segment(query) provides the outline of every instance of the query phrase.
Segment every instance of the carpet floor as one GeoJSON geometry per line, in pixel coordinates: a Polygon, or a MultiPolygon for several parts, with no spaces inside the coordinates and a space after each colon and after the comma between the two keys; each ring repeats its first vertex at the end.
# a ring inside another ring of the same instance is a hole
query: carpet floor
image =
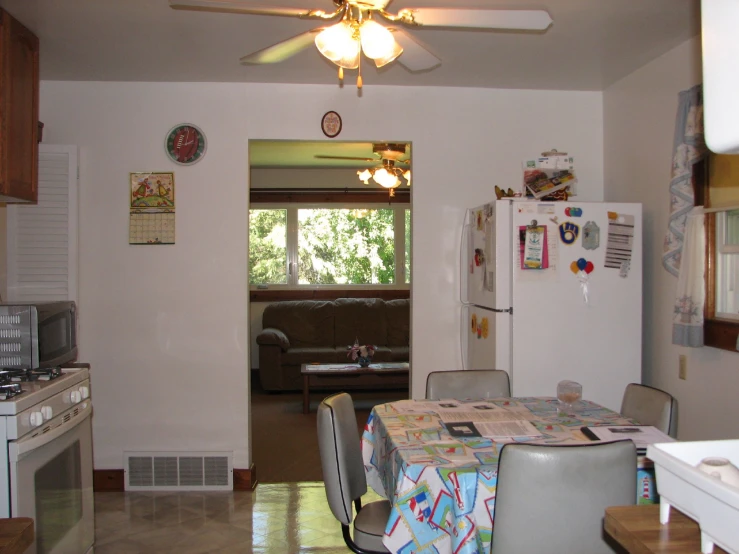
{"type": "MultiPolygon", "coordinates": [[[[258,483],[280,483],[314,481],[323,481],[320,459],[317,442],[316,411],[321,399],[337,391],[311,391],[310,414],[302,414],[302,392],[267,393],[261,389],[258,378],[252,377],[251,411],[252,451],[258,483]]],[[[355,406],[358,433],[361,433],[374,405],[409,398],[408,389],[399,390],[349,391],[355,406]]]]}

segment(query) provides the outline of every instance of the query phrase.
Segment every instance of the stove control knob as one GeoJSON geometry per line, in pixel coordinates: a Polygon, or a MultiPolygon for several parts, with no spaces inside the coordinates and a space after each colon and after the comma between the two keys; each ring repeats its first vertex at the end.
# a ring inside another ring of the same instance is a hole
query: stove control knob
{"type": "Polygon", "coordinates": [[[71,391],[70,395],[70,399],[73,404],[77,404],[78,403],[82,400],[82,396],[80,391],[78,390],[74,390],[76,391],[71,391]]]}
{"type": "Polygon", "coordinates": [[[89,392],[89,388],[86,386],[82,386],[78,389],[79,391],[82,399],[86,399],[89,398],[90,393],[89,392]]]}
{"type": "Polygon", "coordinates": [[[30,423],[33,427],[37,427],[43,424],[44,420],[44,418],[42,412],[38,411],[36,412],[32,412],[30,415],[30,423]]]}
{"type": "Polygon", "coordinates": [[[43,416],[44,420],[48,420],[52,418],[53,416],[53,412],[52,407],[47,405],[48,406],[42,406],[41,408],[41,412],[43,416]]]}

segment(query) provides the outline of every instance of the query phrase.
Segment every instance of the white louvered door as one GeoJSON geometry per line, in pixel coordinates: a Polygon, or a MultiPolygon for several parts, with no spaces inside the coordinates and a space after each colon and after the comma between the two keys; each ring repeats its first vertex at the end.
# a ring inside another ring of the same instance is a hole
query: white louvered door
{"type": "Polygon", "coordinates": [[[37,205],[7,205],[7,268],[8,278],[7,289],[8,301],[31,301],[78,300],[78,152],[76,146],[39,144],[38,201],[37,205]]]}

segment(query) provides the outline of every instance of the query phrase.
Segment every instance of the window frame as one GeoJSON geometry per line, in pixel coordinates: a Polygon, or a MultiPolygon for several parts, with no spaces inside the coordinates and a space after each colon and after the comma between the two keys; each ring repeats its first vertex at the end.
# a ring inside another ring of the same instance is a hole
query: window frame
{"type": "Polygon", "coordinates": [[[273,209],[287,210],[287,284],[249,284],[250,296],[297,293],[300,297],[302,292],[311,291],[331,295],[336,292],[341,296],[362,296],[365,291],[376,296],[384,290],[390,298],[407,298],[412,284],[405,282],[405,210],[411,210],[409,191],[399,194],[389,199],[387,191],[367,191],[360,189],[350,189],[323,191],[300,189],[289,190],[281,189],[256,189],[251,192],[249,209],[273,209]],[[297,242],[298,235],[297,214],[299,209],[312,209],[314,208],[337,209],[354,209],[358,208],[394,210],[395,254],[395,284],[299,284],[290,281],[297,280],[298,247],[297,242]],[[295,277],[291,276],[291,271],[295,271],[295,277]]]}

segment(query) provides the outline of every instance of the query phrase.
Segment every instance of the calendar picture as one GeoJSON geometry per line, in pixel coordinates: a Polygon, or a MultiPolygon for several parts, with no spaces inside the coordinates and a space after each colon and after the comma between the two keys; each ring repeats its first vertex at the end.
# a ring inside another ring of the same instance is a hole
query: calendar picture
{"type": "Polygon", "coordinates": [[[158,173],[130,173],[130,207],[129,244],[136,245],[150,245],[175,244],[175,206],[174,173],[170,172],[158,173]]]}
{"type": "Polygon", "coordinates": [[[174,173],[170,172],[168,173],[131,173],[131,208],[151,209],[170,208],[174,209],[175,205],[174,200],[174,173]]]}

